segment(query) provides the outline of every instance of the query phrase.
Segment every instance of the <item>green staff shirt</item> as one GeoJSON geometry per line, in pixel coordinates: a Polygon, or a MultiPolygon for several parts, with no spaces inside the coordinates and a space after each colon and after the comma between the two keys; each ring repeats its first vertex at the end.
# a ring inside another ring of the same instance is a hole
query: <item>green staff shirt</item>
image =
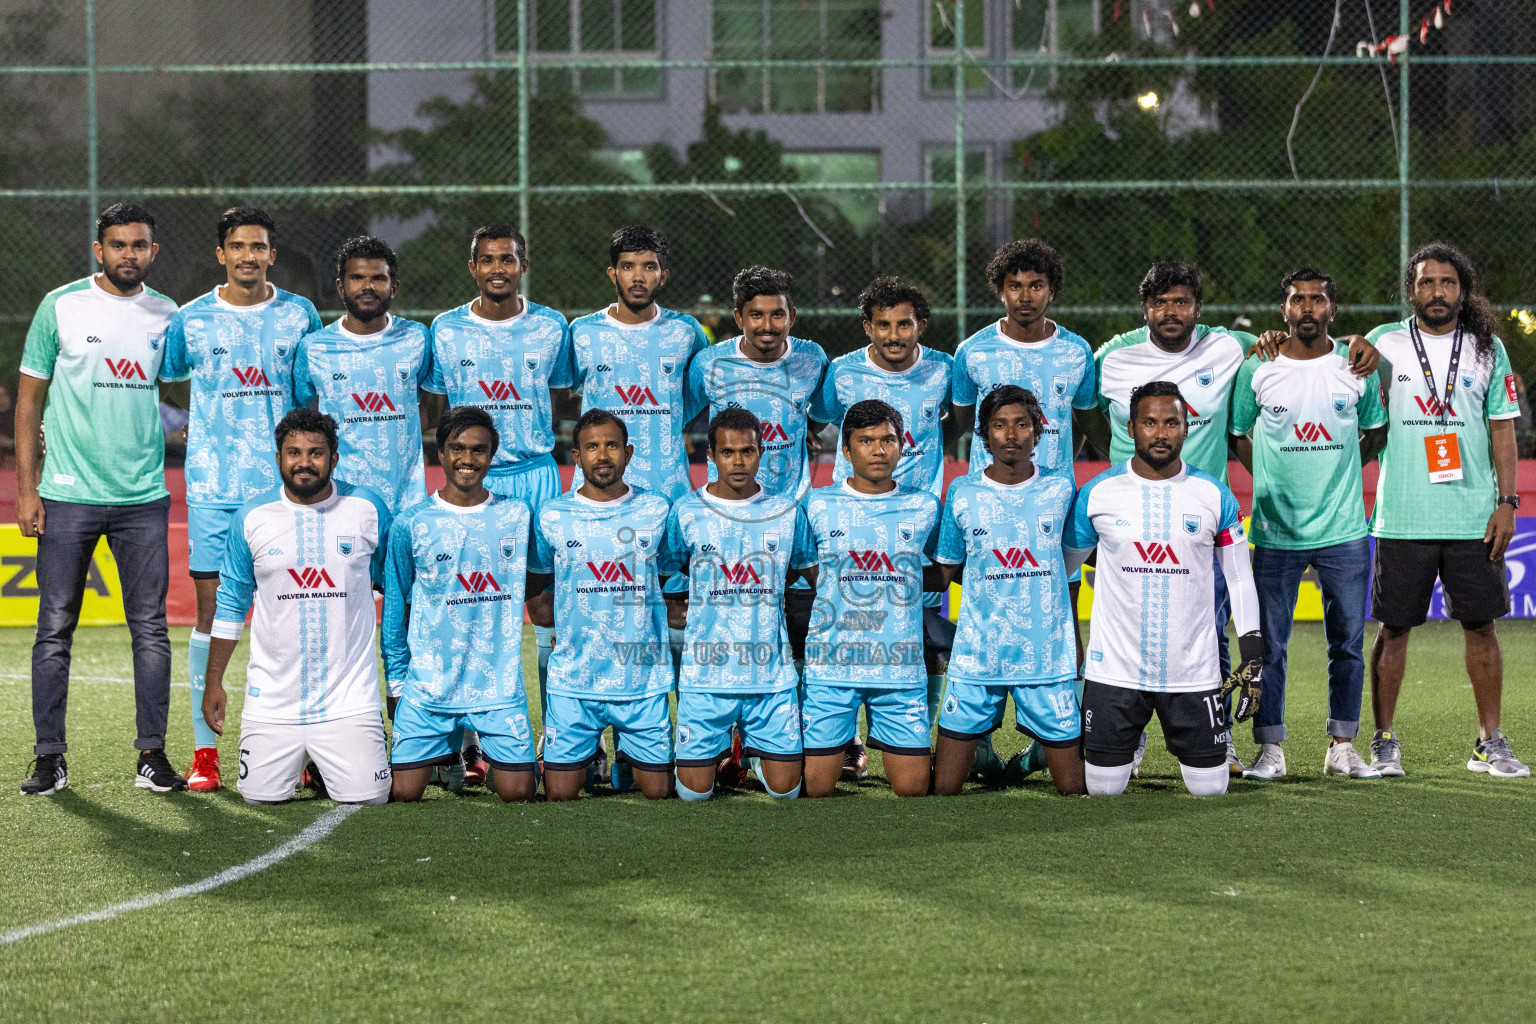
{"type": "Polygon", "coordinates": [[[146,287],[133,296],[113,296],[88,277],[56,289],[44,296],[27,335],[19,371],[27,376],[50,381],[44,412],[45,453],[39,487],[40,496],[51,500],[100,505],[141,505],[168,495],[164,480],[164,439],[158,408],[157,380],[163,358],[163,336],[177,307],[169,298],[146,287]]]}
{"type": "MultiPolygon", "coordinates": [[[[1438,404],[1430,394],[1410,336],[1408,320],[1376,327],[1368,337],[1381,353],[1379,369],[1389,423],[1388,443],[1380,458],[1381,472],[1371,529],[1372,536],[1391,539],[1482,540],[1497,500],[1497,480],[1492,461],[1489,421],[1518,418],[1515,380],[1503,343],[1495,336],[1491,351],[1479,357],[1475,338],[1465,335],[1450,411],[1442,427],[1438,404]],[[1455,431],[1463,470],[1462,479],[1431,484],[1424,438],[1455,431]]],[[[1421,334],[1438,394],[1442,400],[1455,334],[1421,334]]]]}

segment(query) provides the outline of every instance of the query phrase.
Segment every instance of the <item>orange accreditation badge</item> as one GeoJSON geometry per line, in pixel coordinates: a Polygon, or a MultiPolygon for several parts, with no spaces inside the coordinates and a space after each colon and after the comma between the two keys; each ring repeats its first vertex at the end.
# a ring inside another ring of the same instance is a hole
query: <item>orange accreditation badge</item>
{"type": "Polygon", "coordinates": [[[1426,449],[1429,479],[1431,483],[1455,481],[1463,479],[1463,473],[1457,435],[1454,431],[1442,434],[1429,436],[1424,439],[1426,449]]]}

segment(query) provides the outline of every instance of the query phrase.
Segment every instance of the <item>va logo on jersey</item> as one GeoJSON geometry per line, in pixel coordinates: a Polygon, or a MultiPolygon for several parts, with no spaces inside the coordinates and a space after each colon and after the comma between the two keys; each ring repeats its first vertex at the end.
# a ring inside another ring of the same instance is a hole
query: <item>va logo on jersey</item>
{"type": "Polygon", "coordinates": [[[1158,542],[1134,542],[1134,546],[1142,561],[1149,564],[1162,564],[1166,562],[1170,562],[1176,565],[1180,563],[1171,545],[1158,542]]]}
{"type": "Polygon", "coordinates": [[[523,363],[525,370],[531,373],[537,371],[540,365],[541,357],[538,352],[524,353],[523,363]]]}
{"type": "Polygon", "coordinates": [[[769,421],[762,422],[762,440],[764,444],[776,441],[788,442],[787,433],[782,425],[769,421]]]}
{"type": "Polygon", "coordinates": [[[633,581],[633,576],[623,562],[609,561],[598,563],[588,561],[586,565],[598,581],[606,582],[633,581]]]}
{"type": "Polygon", "coordinates": [[[395,370],[397,378],[403,383],[409,380],[411,373],[411,362],[408,360],[398,360],[395,365],[395,370]]]}
{"type": "Polygon", "coordinates": [[[1332,441],[1331,436],[1322,423],[1310,422],[1293,424],[1293,429],[1298,440],[1308,443],[1313,443],[1319,441],[1332,441]]]}
{"type": "Polygon", "coordinates": [[[1004,567],[1013,568],[1038,567],[1038,562],[1027,547],[1023,549],[1010,548],[1005,551],[994,549],[992,553],[1004,567]]]}
{"type": "Polygon", "coordinates": [[[380,412],[386,409],[390,411],[396,411],[396,407],[388,395],[384,393],[368,392],[363,394],[353,393],[352,397],[360,409],[365,412],[380,412]]]}
{"type": "Polygon", "coordinates": [[[258,366],[249,366],[247,367],[233,367],[232,371],[243,386],[250,387],[270,387],[270,381],[262,368],[258,366]]]}
{"type": "Polygon", "coordinates": [[[501,555],[503,559],[514,559],[516,552],[516,538],[512,536],[507,536],[500,539],[499,544],[501,555]]]}
{"type": "Polygon", "coordinates": [[[750,583],[757,584],[761,583],[761,578],[755,569],[750,564],[742,562],[733,564],[719,563],[721,572],[728,582],[735,584],[743,584],[750,583]]]}
{"type": "Polygon", "coordinates": [[[1196,381],[1199,386],[1204,388],[1212,385],[1214,381],[1214,372],[1212,368],[1204,368],[1199,370],[1196,377],[1196,381]]]}
{"type": "Polygon", "coordinates": [[[1347,410],[1349,396],[1346,394],[1335,393],[1331,395],[1334,412],[1341,414],[1347,410]]]}
{"type": "Polygon", "coordinates": [[[915,535],[915,523],[910,521],[903,521],[898,523],[898,535],[903,542],[911,542],[915,535]]]}
{"type": "Polygon", "coordinates": [[[1037,526],[1041,535],[1048,537],[1053,535],[1055,526],[1055,514],[1044,514],[1037,517],[1037,526]]]}
{"type": "Polygon", "coordinates": [[[850,550],[849,556],[857,568],[864,570],[876,570],[883,569],[894,573],[894,567],[888,554],[882,551],[868,550],[850,550]]]}
{"type": "Polygon", "coordinates": [[[482,390],[489,399],[496,401],[505,401],[510,398],[515,401],[520,401],[520,395],[511,383],[497,380],[478,382],[482,390]]]}
{"type": "Polygon", "coordinates": [[[463,574],[456,574],[458,580],[463,588],[472,593],[480,593],[490,590],[500,592],[501,588],[491,573],[480,571],[473,571],[467,575],[463,574]]]}
{"type": "Polygon", "coordinates": [[[637,406],[648,405],[655,406],[659,404],[650,388],[644,385],[637,384],[626,387],[622,385],[615,385],[615,389],[619,396],[622,404],[626,406],[637,406]]]}
{"type": "Polygon", "coordinates": [[[325,569],[319,569],[311,566],[301,569],[289,568],[288,570],[295,583],[302,589],[318,589],[322,584],[328,587],[335,587],[334,582],[325,569]]]}
{"type": "Polygon", "coordinates": [[[354,543],[355,537],[351,535],[337,537],[337,549],[339,554],[343,556],[351,556],[354,549],[354,543]]]}
{"type": "Polygon", "coordinates": [[[1458,415],[1452,404],[1448,402],[1442,403],[1439,399],[1432,397],[1427,399],[1415,395],[1415,400],[1423,414],[1437,417],[1443,414],[1454,417],[1458,415]]]}
{"type": "Polygon", "coordinates": [[[1193,514],[1185,514],[1183,517],[1183,528],[1187,534],[1194,535],[1199,532],[1201,525],[1201,516],[1193,514]]]}
{"type": "Polygon", "coordinates": [[[1052,385],[1053,393],[1058,397],[1062,397],[1066,394],[1068,379],[1067,375],[1063,374],[1054,376],[1052,385]]]}
{"type": "Polygon", "coordinates": [[[125,380],[139,379],[148,381],[142,367],[138,362],[128,359],[115,360],[110,358],[104,361],[114,379],[125,380]]]}

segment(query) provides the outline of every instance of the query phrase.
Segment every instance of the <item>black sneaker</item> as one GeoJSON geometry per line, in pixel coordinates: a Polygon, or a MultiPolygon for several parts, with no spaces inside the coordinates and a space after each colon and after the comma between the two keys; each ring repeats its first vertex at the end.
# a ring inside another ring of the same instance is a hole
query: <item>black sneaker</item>
{"type": "Polygon", "coordinates": [[[20,784],[21,795],[37,795],[48,796],[68,787],[67,766],[63,754],[45,754],[37,757],[32,764],[32,768],[29,774],[20,784]]]}
{"type": "Polygon", "coordinates": [[[309,761],[306,765],[301,777],[301,787],[314,792],[318,798],[328,798],[329,794],[319,768],[315,762],[309,761]]]}
{"type": "Polygon", "coordinates": [[[163,749],[143,750],[139,755],[135,786],[139,788],[145,788],[158,793],[162,793],[187,790],[187,783],[185,778],[176,772],[168,760],[163,749]]]}

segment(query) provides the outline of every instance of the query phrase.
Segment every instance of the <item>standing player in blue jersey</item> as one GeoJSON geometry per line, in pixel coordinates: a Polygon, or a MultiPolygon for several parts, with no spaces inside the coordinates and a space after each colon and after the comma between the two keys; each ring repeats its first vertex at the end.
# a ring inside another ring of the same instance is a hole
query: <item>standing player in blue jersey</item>
{"type": "MultiPolygon", "coordinates": [[[[987,268],[988,282],[1004,307],[1004,316],[961,343],[954,359],[952,397],[960,423],[974,424],[969,458],[969,475],[977,477],[991,460],[985,446],[975,443],[982,432],[978,413],[973,423],[972,412],[979,398],[1005,383],[1020,386],[1035,396],[1043,414],[1043,433],[1036,440],[1034,463],[1044,474],[1061,476],[1075,488],[1073,464],[1077,448],[1073,422],[1080,412],[1095,407],[1097,375],[1091,349],[1083,338],[1048,318],[1049,307],[1064,287],[1064,272],[1059,252],[1039,239],[1010,241],[995,253],[987,268]]],[[[1043,751],[1033,744],[1012,760],[1005,771],[988,738],[978,745],[978,767],[983,778],[995,783],[1003,778],[1020,779],[1043,766],[1043,751]]],[[[1069,588],[1075,628],[1079,578],[1075,573],[1069,588]]]]}
{"type": "Polygon", "coordinates": [[[605,727],[615,728],[617,757],[632,769],[634,780],[648,799],[662,799],[671,794],[672,736],[668,695],[674,678],[660,577],[669,569],[663,551],[669,505],[664,497],[631,485],[624,479],[633,451],[622,419],[602,409],[588,409],[573,429],[573,454],[583,482],[570,492],[544,504],[537,518],[530,570],[554,575],[557,642],[549,666],[548,701],[543,720],[543,760],[546,798],[559,801],[578,799],[605,727]]]}
{"type": "Polygon", "coordinates": [[[215,256],[226,272],[226,282],[180,308],[166,332],[162,380],[192,380],[185,468],[190,573],[197,595],[196,623],[189,642],[189,667],[195,752],[186,775],[189,791],[210,792],[222,787],[216,734],[205,724],[201,709],[219,576],[231,522],[240,505],[280,486],[272,433],[278,421],[293,405],[293,360],[299,339],[322,326],[312,302],[268,283],[267,274],[276,259],[275,222],[266,212],[246,206],[225,210],[218,222],[215,256]]]}
{"type": "Polygon", "coordinates": [[[395,801],[418,801],[424,792],[433,766],[458,763],[462,730],[474,728],[491,770],[491,783],[504,801],[530,801],[536,794],[534,742],[522,669],[522,616],[525,591],[547,587],[548,576],[527,574],[533,517],[525,501],[496,494],[483,485],[500,443],[491,415],[475,406],[459,406],[442,416],[437,429],[438,450],[447,474],[444,487],[426,501],[401,514],[391,528],[385,584],[383,646],[393,721],[391,768],[395,801]]]}
{"type": "MultiPolygon", "coordinates": [[[[812,405],[812,418],[841,426],[846,410],[866,399],[886,402],[900,414],[903,424],[901,456],[892,477],[904,488],[929,491],[942,502],[944,478],[944,424],[955,422],[950,410],[952,356],[920,345],[930,317],[930,306],[922,291],[894,277],[877,277],[859,297],[862,327],[869,344],[834,360],[812,405]]],[[[953,633],[943,607],[944,593],[924,593],[924,650],[927,673],[927,706],[930,720],[936,718],[943,685],[944,641],[935,646],[929,639],[953,633]]],[[[856,737],[848,753],[845,776],[856,780],[865,776],[867,758],[856,737]]],[[[843,481],[852,474],[852,466],[839,447],[833,480],[843,481]]]]}
{"type": "Polygon", "coordinates": [[[742,408],[727,408],[710,420],[709,449],[716,479],[674,503],[667,522],[667,551],[688,576],[685,640],[678,687],[677,724],[677,789],[684,801],[706,800],[713,792],[719,760],[730,750],[732,729],[740,729],[745,755],[757,759],[758,778],[773,797],[792,798],[801,792],[802,744],[796,673],[783,608],[787,587],[818,563],[803,509],[792,495],[769,495],[757,481],[763,429],[754,415],[742,408]]]}
{"type": "Polygon", "coordinates": [[[1226,486],[1180,458],[1188,427],[1188,402],[1174,382],[1153,381],[1132,392],[1129,409],[1133,456],[1089,481],[1078,493],[1064,539],[1068,567],[1076,567],[1096,547],[1098,556],[1082,706],[1087,789],[1091,795],[1117,795],[1127,787],[1140,740],[1153,713],[1158,716],[1169,752],[1179,760],[1185,785],[1193,796],[1225,794],[1230,776],[1226,762],[1231,733],[1225,701],[1234,689],[1242,690],[1234,718],[1244,722],[1258,709],[1264,652],[1257,599],[1238,503],[1226,486]],[[1217,651],[1227,645],[1211,613],[1217,569],[1225,579],[1239,636],[1241,665],[1224,680],[1217,651]]]}
{"type": "MultiPolygon", "coordinates": [[[[474,300],[438,316],[431,325],[432,372],[423,389],[446,397],[449,407],[474,406],[485,410],[493,419],[501,440],[484,483],[496,495],[525,501],[536,517],[542,505],[560,494],[559,472],[554,459],[553,391],[572,387],[573,379],[569,330],[564,316],[556,310],[529,301],[519,291],[529,265],[526,240],[516,229],[504,224],[477,228],[471,239],[469,270],[479,292],[474,300]]],[[[536,640],[541,705],[554,638],[553,592],[547,591],[528,598],[527,609],[536,640]]],[[[466,783],[483,783],[487,766],[471,729],[465,732],[466,783]]]]}
{"type": "Polygon", "coordinates": [[[382,588],[390,515],[381,498],[368,489],[333,480],[338,444],[335,421],[312,409],[295,409],[274,428],[281,487],[242,506],[231,523],[212,630],[203,712],[208,725],[222,735],[228,701],[222,681],[254,600],[252,635],[239,740],[239,791],[248,803],[276,803],[292,798],[310,759],[323,770],[329,797],[348,803],[384,803],[392,788],[380,706],[373,592],[382,588]]]}
{"type": "Polygon", "coordinates": [[[1062,475],[1044,473],[1033,460],[1036,441],[1044,435],[1044,415],[1033,393],[1007,383],[987,393],[981,403],[979,437],[990,458],[982,473],[955,480],[948,492],[934,561],[943,567],[947,583],[962,578],[960,619],[948,669],[948,686],[938,724],[935,789],[940,795],[957,795],[971,771],[977,743],[1001,726],[1006,699],[1013,698],[1017,729],[1042,746],[1053,782],[1062,795],[1084,793],[1083,761],[1078,751],[1081,729],[1075,681],[1078,660],[1075,626],[1062,547],[1072,503],[1074,485],[1062,475]]]}
{"type": "Polygon", "coordinates": [[[302,406],[315,405],[339,423],[340,447],[339,480],[371,488],[383,498],[393,514],[426,499],[420,390],[431,378],[431,347],[424,325],[394,316],[388,311],[399,287],[397,256],[387,243],[369,235],[345,241],[336,258],[336,289],[348,312],[340,320],[301,339],[294,361],[295,402],[302,406]]]}
{"type": "Polygon", "coordinates": [[[879,399],[855,402],[843,417],[841,455],[853,472],[833,485],[813,491],[805,501],[805,518],[818,555],[816,606],[806,644],[803,717],[806,796],[831,795],[843,770],[845,748],[856,735],[859,710],[863,707],[869,723],[869,746],[882,751],[885,776],[898,796],[924,796],[929,789],[931,743],[923,639],[923,564],[933,556],[940,513],[939,499],[928,490],[899,487],[893,476],[903,457],[905,425],[899,412],[879,399]]]}

